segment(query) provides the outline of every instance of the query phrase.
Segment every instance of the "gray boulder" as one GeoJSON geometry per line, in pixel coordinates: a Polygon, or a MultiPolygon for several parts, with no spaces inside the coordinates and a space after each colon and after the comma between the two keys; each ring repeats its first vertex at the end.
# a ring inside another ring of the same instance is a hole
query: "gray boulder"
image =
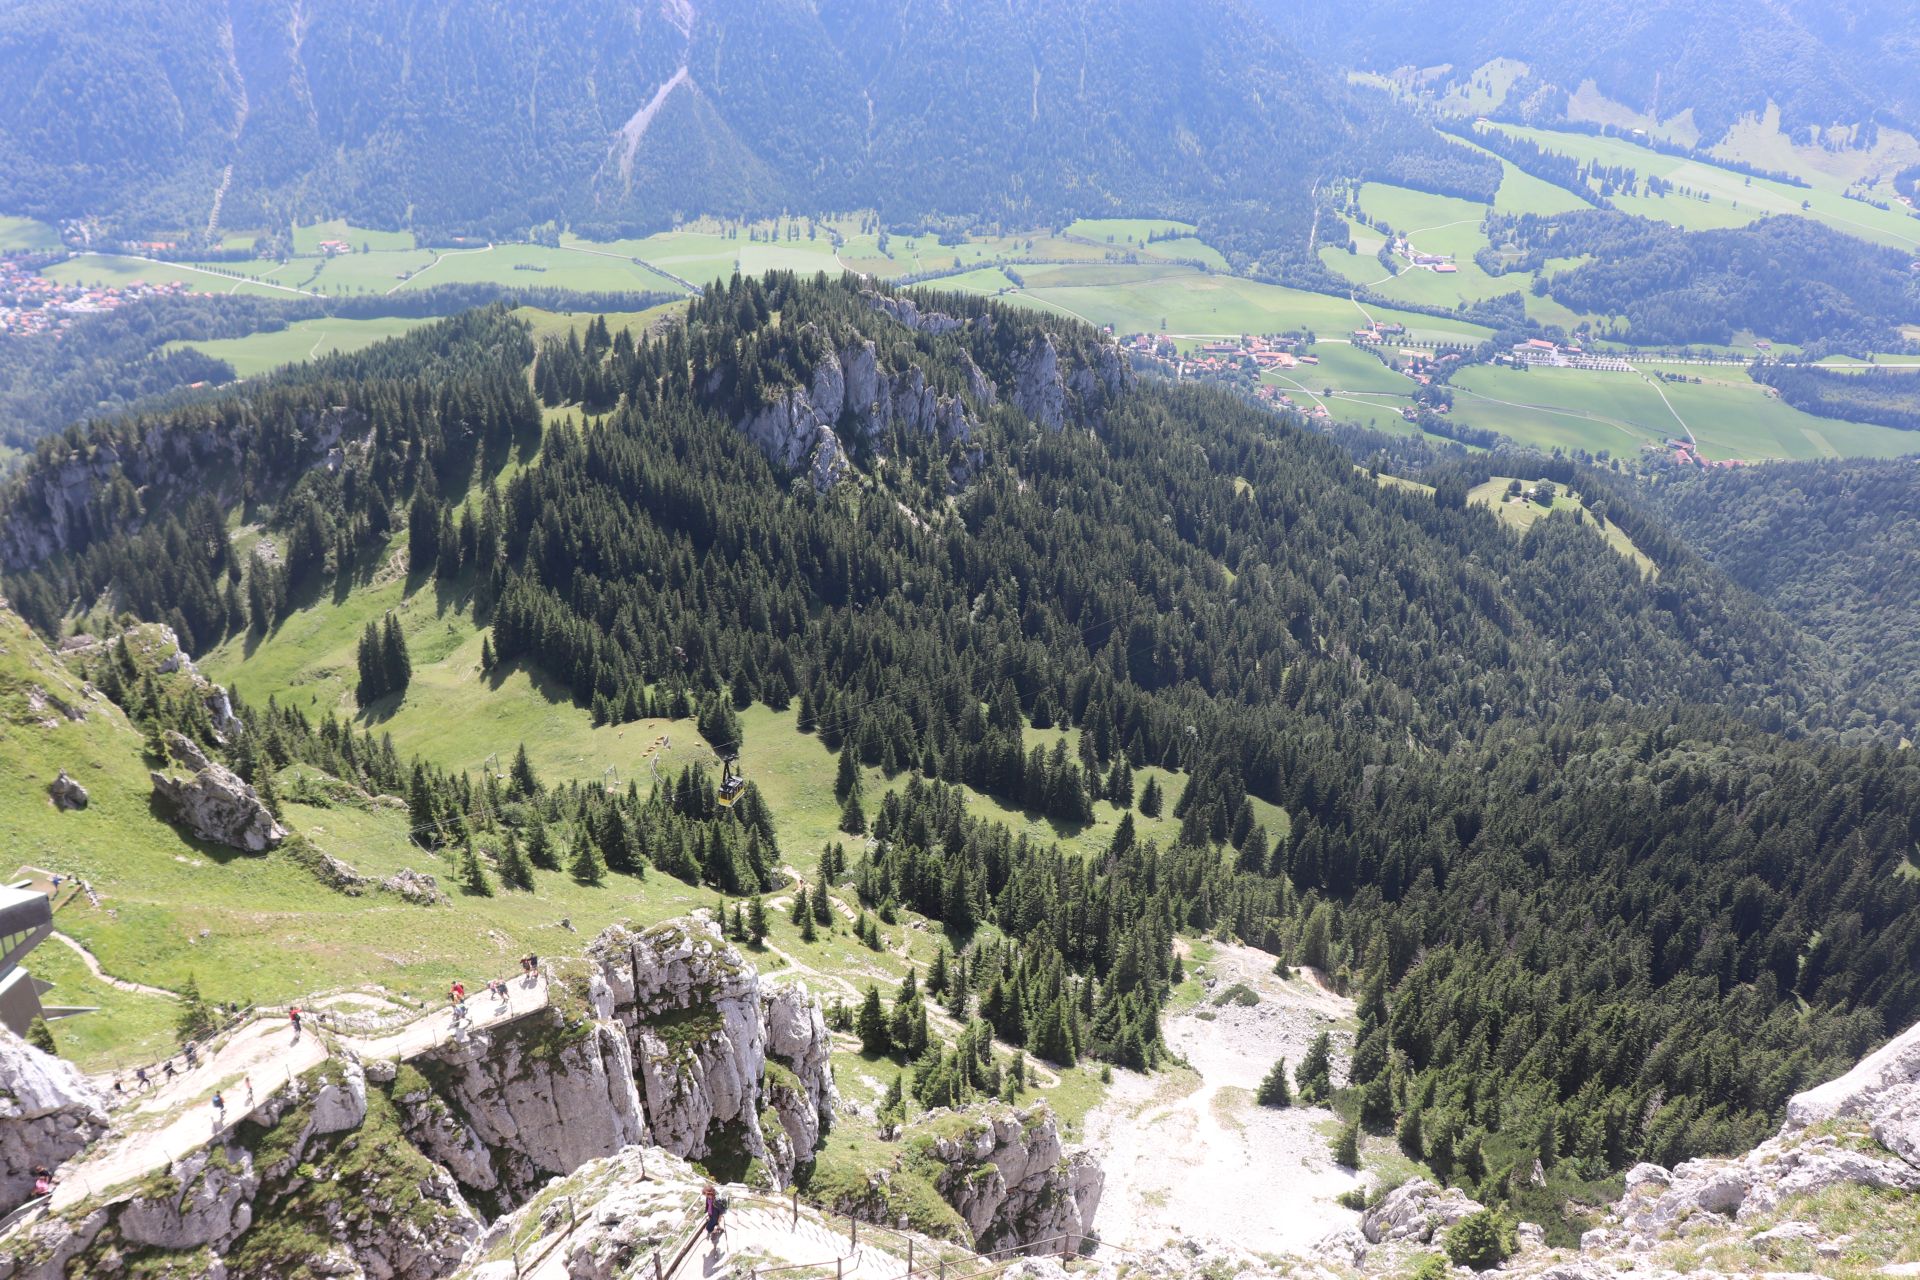
{"type": "Polygon", "coordinates": [[[1920,1082],[1920,1024],[1916,1024],[1839,1077],[1790,1098],[1787,1109],[1787,1128],[1798,1129],[1831,1119],[1866,1113],[1884,1092],[1920,1082]]]}
{"type": "Polygon", "coordinates": [[[189,778],[155,771],[150,775],[155,794],[172,811],[177,821],[201,839],[254,853],[264,852],[280,843],[289,833],[263,804],[254,788],[225,766],[209,761],[189,778]]]}
{"type": "Polygon", "coordinates": [[[411,868],[403,868],[399,871],[381,880],[379,887],[383,890],[394,894],[415,905],[432,906],[446,903],[450,900],[446,894],[438,888],[436,879],[431,874],[417,871],[411,868]]]}
{"type": "Polygon", "coordinates": [[[90,797],[86,787],[74,780],[63,768],[48,788],[50,799],[56,807],[64,811],[84,810],[90,802],[90,797]]]}
{"type": "Polygon", "coordinates": [[[1440,1188],[1424,1178],[1414,1178],[1391,1191],[1362,1216],[1360,1232],[1369,1243],[1378,1244],[1408,1241],[1424,1244],[1430,1242],[1447,1228],[1484,1207],[1455,1188],[1440,1188]]]}

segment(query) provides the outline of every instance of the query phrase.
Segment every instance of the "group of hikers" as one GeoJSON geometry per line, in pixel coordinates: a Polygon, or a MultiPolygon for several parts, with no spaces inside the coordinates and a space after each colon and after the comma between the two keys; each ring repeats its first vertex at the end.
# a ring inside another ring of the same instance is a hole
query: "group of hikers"
{"type": "MultiPolygon", "coordinates": [[[[182,1048],[183,1068],[170,1056],[159,1065],[160,1084],[169,1083],[200,1066],[200,1048],[197,1042],[189,1042],[182,1048]]],[[[132,1092],[153,1090],[156,1086],[153,1069],[143,1065],[133,1071],[134,1087],[130,1090],[124,1077],[115,1077],[112,1088],[116,1099],[124,1099],[132,1092]]],[[[457,980],[450,985],[449,995],[456,1026],[467,1018],[465,985],[457,980]]],[[[529,984],[541,976],[538,956],[530,952],[520,959],[521,974],[529,984]]],[[[485,987],[505,1009],[511,999],[506,979],[489,979],[485,987]]],[[[216,1132],[225,1126],[226,1100],[223,1092],[216,1090],[211,1097],[216,1132]]],[[[302,1035],[304,1013],[298,1005],[290,1005],[287,1012],[294,1039],[302,1035]]],[[[243,1076],[249,1112],[254,1104],[254,1090],[249,1076],[243,1076]]],[[[718,1221],[709,1196],[710,1226],[718,1221]]],[[[50,1174],[35,1181],[46,1181],[50,1187],[50,1174]]],[[[238,1013],[234,1006],[227,1005],[225,1011],[238,1013]]]]}

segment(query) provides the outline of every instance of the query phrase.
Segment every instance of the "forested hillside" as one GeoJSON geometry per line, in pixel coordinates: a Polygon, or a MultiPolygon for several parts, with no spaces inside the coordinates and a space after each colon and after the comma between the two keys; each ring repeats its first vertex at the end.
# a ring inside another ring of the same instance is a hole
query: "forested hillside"
{"type": "Polygon", "coordinates": [[[1309,53],[1379,70],[1449,64],[1460,78],[1492,59],[1511,58],[1527,63],[1533,76],[1517,95],[1558,114],[1569,95],[1591,79],[1606,96],[1664,120],[1686,111],[1710,140],[1744,114],[1778,104],[1787,129],[1887,120],[1911,129],[1920,115],[1910,61],[1917,31],[1912,7],[1893,0],[1852,0],[1841,5],[1795,0],[1766,7],[1763,17],[1737,0],[1608,0],[1557,12],[1546,22],[1535,5],[1460,0],[1432,3],[1397,0],[1359,12],[1319,0],[1306,5],[1259,0],[1260,9],[1293,31],[1309,53]],[[1543,100],[1528,87],[1549,89],[1543,100]]]}
{"type": "Polygon", "coordinates": [[[1455,170],[1476,169],[1408,120],[1384,131],[1350,110],[1345,88],[1225,0],[1104,5],[1087,1],[904,7],[875,0],[619,6],[600,0],[378,4],[349,0],[314,8],[279,1],[234,7],[214,0],[141,0],[129,6],[57,6],[34,1],[0,15],[0,77],[18,88],[0,107],[0,208],[52,218],[105,213],[123,224],[201,228],[231,162],[222,215],[227,226],[284,226],[290,219],[345,215],[359,225],[502,235],[557,220],[589,234],[659,229],[678,217],[878,208],[889,221],[953,214],[1029,227],[1101,213],[1198,214],[1250,201],[1272,227],[1271,240],[1304,239],[1305,192],[1339,154],[1346,169],[1393,164],[1398,150],[1431,146],[1455,170]]]}
{"type": "MultiPolygon", "coordinates": [[[[1025,940],[982,1013],[1044,1056],[1154,1062],[1174,928],[1221,929],[1355,983],[1364,999],[1353,1073],[1367,1124],[1409,1133],[1435,1167],[1487,1195],[1521,1194],[1534,1157],[1574,1184],[1636,1160],[1739,1147],[1768,1125],[1789,1093],[1920,1014],[1920,764],[1852,706],[1826,651],[1667,541],[1656,518],[1616,500],[1661,571],[1650,579],[1579,520],[1556,514],[1517,537],[1447,480],[1434,493],[1376,483],[1329,442],[1214,390],[1102,382],[1100,338],[1089,329],[955,295],[923,295],[912,312],[861,286],[775,276],[711,291],[665,336],[535,344],[503,310],[482,312],[272,380],[243,398],[76,430],[42,445],[0,512],[8,594],[43,629],[102,593],[207,645],[228,632],[270,631],[315,590],[358,591],[393,546],[406,548],[408,591],[436,591],[491,625],[486,662],[536,664],[602,720],[691,713],[715,746],[738,742],[743,707],[793,707],[827,772],[837,755],[917,781],[879,807],[874,850],[850,869],[870,906],[905,903],[964,934],[988,920],[1025,940]],[[899,420],[865,435],[842,415],[849,471],[835,484],[769,460],[741,424],[828,394],[825,368],[862,368],[867,343],[879,375],[947,398],[944,437],[899,420]],[[1137,800],[1131,770],[1156,766],[1186,773],[1171,847],[1141,841],[1124,821],[1105,858],[1082,861],[1019,839],[958,801],[963,787],[1079,829],[1095,796],[1137,800]],[[592,428],[544,423],[526,368],[542,396],[614,405],[592,428]],[[275,557],[234,553],[225,520],[236,504],[282,548],[275,557]],[[84,510],[56,505],[76,475],[95,476],[84,510]],[[1075,730],[1052,749],[1025,746],[1030,726],[1075,730]],[[1285,833],[1255,820],[1254,799],[1286,810],[1285,833]],[[232,460],[223,468],[180,465],[189,447],[232,460]],[[339,466],[309,468],[337,433],[339,466]],[[26,535],[57,522],[58,544],[26,535]]],[[[703,779],[585,820],[633,865],[744,892],[762,883],[768,850],[662,833],[710,820],[703,779]]],[[[410,803],[431,832],[463,819],[467,783],[428,776],[410,803]]]]}
{"type": "Polygon", "coordinates": [[[1545,277],[1536,288],[1579,313],[1626,316],[1631,341],[1644,344],[1729,343],[1736,331],[1747,330],[1778,340],[1863,353],[1893,348],[1904,340],[1898,329],[1920,319],[1920,284],[1905,253],[1872,245],[1799,217],[1770,217],[1744,228],[1687,232],[1665,224],[1600,210],[1545,216],[1496,217],[1489,222],[1489,242],[1516,248],[1501,264],[1508,270],[1536,269],[1550,259],[1587,258],[1581,265],[1545,277]]]}
{"type": "Polygon", "coordinates": [[[1831,647],[1832,659],[1851,685],[1875,682],[1898,693],[1910,719],[1920,708],[1920,519],[1920,467],[1911,460],[1776,464],[1734,471],[1664,477],[1655,492],[1666,516],[1692,545],[1741,585],[1761,596],[1831,647]]]}

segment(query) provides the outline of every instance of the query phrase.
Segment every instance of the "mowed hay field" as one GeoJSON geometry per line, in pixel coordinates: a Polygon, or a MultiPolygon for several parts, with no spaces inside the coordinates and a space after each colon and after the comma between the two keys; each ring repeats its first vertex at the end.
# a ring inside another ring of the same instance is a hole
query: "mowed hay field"
{"type": "Polygon", "coordinates": [[[255,296],[284,298],[302,293],[300,289],[245,276],[238,269],[249,264],[222,264],[217,267],[203,267],[192,264],[159,262],[130,256],[86,253],[52,264],[41,271],[45,277],[62,283],[124,287],[138,283],[152,284],[181,283],[192,291],[204,293],[241,293],[255,296]]]}
{"type": "Polygon", "coordinates": [[[1741,174],[1704,161],[1662,154],[1623,139],[1560,132],[1501,123],[1497,129],[1531,140],[1546,149],[1604,165],[1632,167],[1643,181],[1650,174],[1708,196],[1705,200],[1676,193],[1661,197],[1616,195],[1612,200],[1622,211],[1696,230],[1745,225],[1767,215],[1790,214],[1817,220],[1841,232],[1907,250],[1920,246],[1920,219],[1896,207],[1885,211],[1844,196],[1838,182],[1824,179],[1807,188],[1741,174]]]}
{"type": "MultiPolygon", "coordinates": [[[[1814,417],[1768,395],[1737,369],[1676,365],[1670,371],[1701,379],[1700,383],[1655,382],[1636,373],[1607,373],[1566,369],[1536,369],[1524,372],[1500,366],[1479,366],[1461,371],[1451,380],[1456,392],[1453,413],[1459,421],[1498,431],[1524,444],[1631,456],[1645,444],[1684,438],[1690,428],[1703,457],[1717,460],[1813,459],[1846,456],[1893,457],[1920,451],[1920,435],[1890,428],[1814,417]]],[[[1650,362],[1642,367],[1651,371],[1662,367],[1650,362]]]]}
{"type": "Polygon", "coordinates": [[[169,343],[167,349],[190,347],[212,357],[228,361],[239,378],[251,377],[291,364],[335,354],[357,351],[387,339],[401,335],[425,322],[426,318],[394,317],[343,319],[329,317],[295,322],[277,331],[256,333],[241,338],[169,343]]]}
{"type": "Polygon", "coordinates": [[[0,252],[40,252],[57,250],[62,246],[58,235],[50,225],[30,218],[0,215],[0,252]]]}
{"type": "Polygon", "coordinates": [[[1425,341],[1475,343],[1491,335],[1489,330],[1469,323],[1369,306],[1364,310],[1350,300],[1174,265],[1042,265],[1021,268],[1025,295],[1062,312],[1098,325],[1112,325],[1117,333],[1166,331],[1177,334],[1245,334],[1310,329],[1320,336],[1341,336],[1364,324],[1368,316],[1404,324],[1412,337],[1425,341]]]}

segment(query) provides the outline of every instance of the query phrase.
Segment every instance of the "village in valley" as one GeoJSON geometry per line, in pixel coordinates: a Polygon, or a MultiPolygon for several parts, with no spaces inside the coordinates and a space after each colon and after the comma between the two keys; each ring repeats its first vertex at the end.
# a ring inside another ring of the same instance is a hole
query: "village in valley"
{"type": "Polygon", "coordinates": [[[186,296],[196,292],[180,281],[149,282],[135,281],[118,285],[64,282],[49,278],[24,261],[0,256],[0,336],[26,337],[65,331],[84,317],[118,309],[135,300],[159,296],[186,296]]]}

